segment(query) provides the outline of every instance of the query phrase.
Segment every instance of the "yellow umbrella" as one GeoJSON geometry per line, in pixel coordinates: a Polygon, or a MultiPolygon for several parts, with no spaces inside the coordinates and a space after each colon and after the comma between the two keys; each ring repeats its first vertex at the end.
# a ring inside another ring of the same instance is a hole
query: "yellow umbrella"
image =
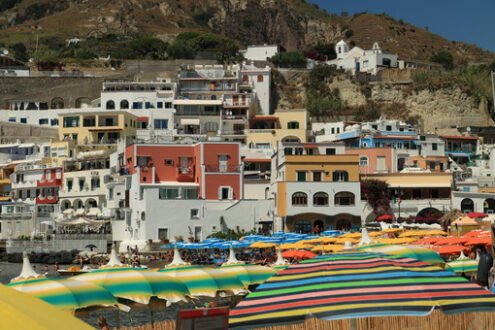
{"type": "Polygon", "coordinates": [[[427,231],[427,235],[432,236],[440,236],[440,235],[444,236],[449,235],[446,232],[438,229],[434,230],[429,230],[427,231]]]}
{"type": "Polygon", "coordinates": [[[369,233],[370,238],[371,237],[375,237],[384,235],[384,233],[380,232],[373,232],[369,233]]]}
{"type": "Polygon", "coordinates": [[[344,234],[339,236],[339,238],[352,238],[352,233],[346,233],[344,234]]]}
{"type": "Polygon", "coordinates": [[[404,229],[400,228],[389,228],[382,231],[385,233],[395,233],[404,231],[404,229]]]}
{"type": "Polygon", "coordinates": [[[326,245],[325,248],[325,252],[339,252],[343,250],[344,249],[344,245],[326,245]]]}
{"type": "Polygon", "coordinates": [[[339,237],[335,242],[335,244],[346,244],[344,243],[348,241],[354,244],[358,243],[360,241],[353,238],[341,238],[339,237]]]}
{"type": "Polygon", "coordinates": [[[257,242],[250,245],[250,248],[269,248],[274,247],[278,244],[272,243],[261,242],[257,242]]]}
{"type": "Polygon", "coordinates": [[[92,327],[62,310],[30,295],[8,288],[4,285],[0,285],[0,312],[1,328],[12,330],[39,329],[58,329],[62,328],[76,330],[93,329],[92,327]]]}
{"type": "Polygon", "coordinates": [[[295,243],[308,244],[315,244],[319,243],[318,239],[320,238],[315,238],[317,239],[301,240],[295,243]]]}

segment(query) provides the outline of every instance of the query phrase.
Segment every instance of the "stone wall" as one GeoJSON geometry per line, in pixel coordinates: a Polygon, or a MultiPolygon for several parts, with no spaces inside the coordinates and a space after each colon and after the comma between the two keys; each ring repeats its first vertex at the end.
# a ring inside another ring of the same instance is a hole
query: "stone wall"
{"type": "Polygon", "coordinates": [[[51,138],[58,138],[58,132],[57,128],[44,127],[24,124],[19,123],[5,122],[0,121],[0,143],[15,143],[18,139],[22,142],[49,142],[51,138]]]}
{"type": "Polygon", "coordinates": [[[30,253],[35,252],[39,253],[41,252],[46,253],[62,251],[80,250],[81,251],[90,251],[86,246],[91,245],[97,246],[92,250],[96,252],[107,253],[107,240],[95,240],[62,240],[40,241],[29,241],[17,240],[7,241],[6,248],[8,254],[20,253],[24,252],[30,253]]]}

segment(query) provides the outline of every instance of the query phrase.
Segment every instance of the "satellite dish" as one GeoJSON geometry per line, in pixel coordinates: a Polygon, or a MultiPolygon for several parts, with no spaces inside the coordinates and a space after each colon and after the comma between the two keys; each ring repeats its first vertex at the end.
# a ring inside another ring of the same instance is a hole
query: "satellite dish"
{"type": "Polygon", "coordinates": [[[4,48],[3,53],[4,55],[8,55],[9,53],[9,51],[5,49],[4,48]]]}

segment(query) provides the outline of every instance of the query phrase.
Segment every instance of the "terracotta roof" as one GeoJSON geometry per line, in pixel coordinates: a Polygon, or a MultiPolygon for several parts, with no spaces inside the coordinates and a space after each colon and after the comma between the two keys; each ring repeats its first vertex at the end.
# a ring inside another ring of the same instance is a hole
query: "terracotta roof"
{"type": "Polygon", "coordinates": [[[439,136],[442,138],[447,139],[451,139],[468,140],[478,140],[478,138],[477,137],[467,136],[439,136]]]}

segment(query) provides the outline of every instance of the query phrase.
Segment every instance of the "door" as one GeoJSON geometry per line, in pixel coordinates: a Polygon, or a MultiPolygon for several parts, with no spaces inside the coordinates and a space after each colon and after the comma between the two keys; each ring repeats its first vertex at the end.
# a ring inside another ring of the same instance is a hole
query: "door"
{"type": "Polygon", "coordinates": [[[180,157],[180,170],[182,174],[186,174],[188,173],[189,165],[189,158],[187,157],[180,157]]]}
{"type": "Polygon", "coordinates": [[[359,72],[360,70],[360,63],[358,62],[356,62],[356,71],[359,72]]]}
{"type": "Polygon", "coordinates": [[[202,227],[194,227],[194,240],[197,241],[201,241],[202,237],[202,227]]]}
{"type": "Polygon", "coordinates": [[[233,98],[233,105],[238,105],[239,103],[239,97],[238,95],[234,95],[233,98]]]}
{"type": "Polygon", "coordinates": [[[243,106],[246,105],[246,95],[242,95],[242,104],[243,106]]]}

